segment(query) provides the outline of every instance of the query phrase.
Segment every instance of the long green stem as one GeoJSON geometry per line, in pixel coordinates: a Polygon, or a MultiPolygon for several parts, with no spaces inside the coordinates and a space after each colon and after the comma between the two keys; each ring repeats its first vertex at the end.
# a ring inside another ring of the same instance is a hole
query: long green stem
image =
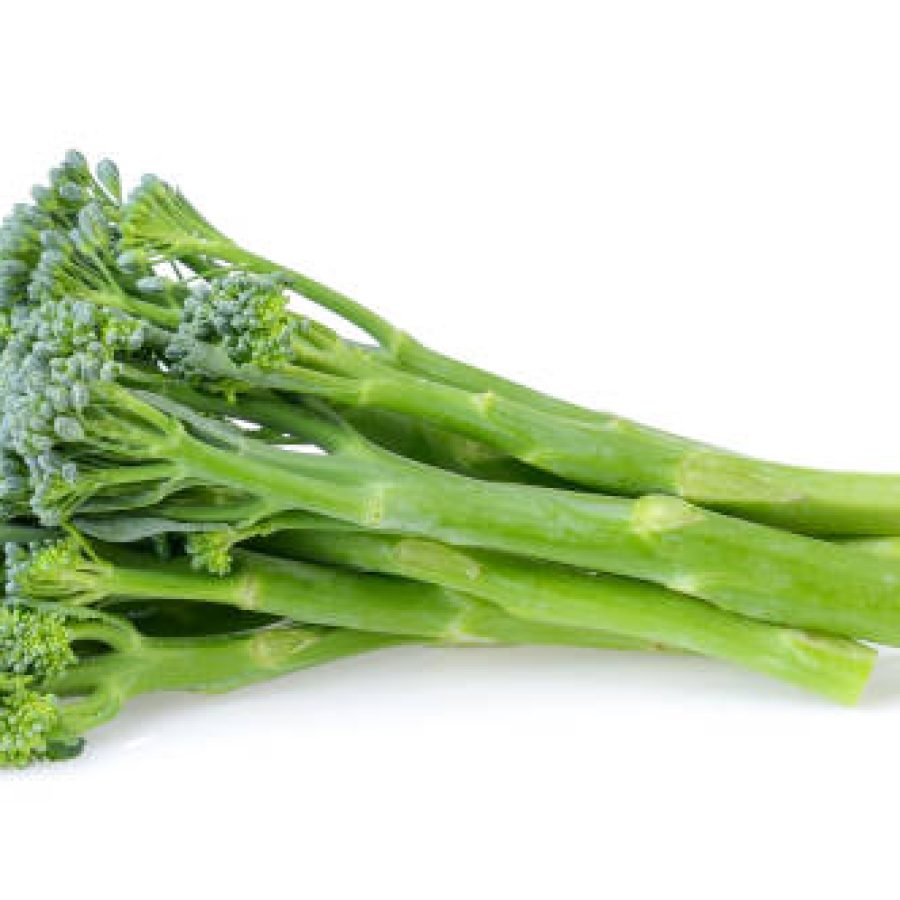
{"type": "Polygon", "coordinates": [[[188,437],[179,454],[183,464],[198,481],[240,487],[271,502],[273,509],[310,511],[382,531],[400,532],[532,557],[652,581],[755,618],[892,644],[900,644],[900,560],[867,558],[847,548],[709,512],[667,495],[631,500],[518,485],[486,483],[421,466],[369,448],[346,456],[306,456],[247,442],[225,450],[188,437]]]}
{"type": "MultiPolygon", "coordinates": [[[[756,460],[663,432],[608,413],[588,410],[553,398],[429,350],[349,298],[288,269],[293,286],[305,296],[370,332],[382,345],[390,362],[414,375],[402,386],[398,383],[369,384],[362,393],[370,404],[380,403],[390,410],[424,416],[435,425],[448,427],[500,449],[530,465],[591,488],[628,494],[669,493],[711,508],[808,533],[891,534],[900,530],[900,476],[819,470],[756,460]]],[[[265,258],[234,248],[228,251],[233,262],[261,272],[286,271],[265,258]]]]}
{"type": "Polygon", "coordinates": [[[82,698],[61,707],[60,738],[72,740],[113,718],[127,700],[144,693],[160,691],[223,692],[270,679],[286,673],[370,651],[408,642],[404,637],[343,629],[315,630],[302,627],[277,627],[243,635],[195,638],[190,639],[142,638],[137,646],[127,651],[106,653],[82,661],[62,676],[45,686],[46,690],[63,697],[78,696],[82,698]]]}
{"type": "Polygon", "coordinates": [[[366,407],[341,409],[342,416],[358,432],[370,441],[398,455],[439,468],[482,480],[528,484],[552,487],[573,488],[570,484],[532,467],[479,441],[468,439],[454,432],[436,427],[414,417],[366,407]]]}
{"type": "Polygon", "coordinates": [[[191,569],[185,560],[163,561],[144,555],[107,547],[107,556],[114,565],[103,565],[96,581],[96,596],[192,600],[223,604],[306,622],[448,642],[557,644],[616,649],[658,649],[658,643],[593,630],[520,620],[493,606],[432,584],[423,584],[404,579],[367,575],[337,568],[268,557],[242,550],[235,551],[235,563],[230,574],[218,577],[191,569]]]}
{"type": "Polygon", "coordinates": [[[318,305],[335,313],[368,334],[383,346],[390,346],[398,340],[400,335],[397,329],[385,319],[351,298],[299,272],[281,267],[263,257],[245,250],[229,242],[215,248],[222,259],[258,272],[269,274],[282,274],[287,276],[293,289],[318,305]]]}
{"type": "Polygon", "coordinates": [[[531,620],[609,631],[724,660],[816,690],[845,702],[852,702],[860,691],[875,657],[873,651],[855,643],[754,621],[646,582],[594,574],[477,549],[454,547],[404,536],[309,530],[282,531],[257,542],[266,552],[426,581],[492,601],[513,615],[531,620]]]}
{"type": "MultiPolygon", "coordinates": [[[[714,509],[812,534],[884,535],[900,531],[900,476],[821,471],[754,460],[604,413],[562,402],[430,350],[361,304],[315,280],[238,246],[209,223],[179,192],[153,178],[143,183],[123,211],[121,230],[125,246],[158,254],[164,259],[204,260],[254,272],[283,275],[296,291],[369,333],[381,346],[370,355],[396,372],[406,372],[419,389],[407,392],[368,385],[361,397],[384,391],[380,402],[394,404],[388,408],[415,412],[479,438],[536,467],[594,488],[639,496],[652,493],[668,493],[714,509]]],[[[320,372],[314,389],[337,391],[339,385],[320,372]]]]}
{"type": "MultiPolygon", "coordinates": [[[[611,577],[596,577],[572,570],[478,551],[458,550],[418,539],[361,534],[312,532],[305,536],[294,530],[271,540],[275,551],[318,558],[339,567],[236,549],[231,573],[218,577],[192,569],[186,559],[164,560],[107,545],[101,560],[88,564],[76,582],[88,586],[88,599],[94,602],[108,597],[203,602],[227,605],[303,622],[447,643],[542,644],[605,648],[652,650],[664,647],[705,654],[783,679],[844,702],[853,702],[861,691],[874,661],[874,652],[851,641],[817,635],[751,620],[646,583],[611,577]],[[354,571],[346,565],[368,568],[373,572],[354,571]]],[[[41,584],[41,596],[62,595],[70,576],[60,571],[51,582],[41,584]]],[[[180,663],[173,659],[172,670],[177,676],[180,663]]],[[[34,593],[35,582],[25,584],[34,593]]]]}

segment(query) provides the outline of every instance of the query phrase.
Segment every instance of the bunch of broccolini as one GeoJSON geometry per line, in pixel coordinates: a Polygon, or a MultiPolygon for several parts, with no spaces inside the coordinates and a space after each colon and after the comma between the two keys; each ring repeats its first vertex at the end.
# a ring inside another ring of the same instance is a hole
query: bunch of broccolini
{"type": "Polygon", "coordinates": [[[5,553],[5,600],[0,608],[0,763],[14,766],[75,755],[88,730],[112,718],[132,695],[155,690],[223,691],[318,663],[397,644],[542,644],[699,654],[765,673],[845,703],[857,700],[875,660],[871,643],[900,646],[899,476],[825,472],[761,462],[557,400],[436,353],[346,296],[239,246],[209,223],[177,189],[150,175],[125,200],[117,167],[106,160],[93,169],[74,151],[0,228],[0,503],[5,553]],[[370,345],[354,342],[290,306],[298,293],[371,336],[370,345]]]}

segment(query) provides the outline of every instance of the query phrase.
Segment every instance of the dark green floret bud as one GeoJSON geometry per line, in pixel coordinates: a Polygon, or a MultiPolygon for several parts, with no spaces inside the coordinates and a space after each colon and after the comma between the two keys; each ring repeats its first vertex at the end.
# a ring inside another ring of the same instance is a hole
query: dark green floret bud
{"type": "Polygon", "coordinates": [[[116,201],[121,201],[122,197],[122,188],[120,172],[115,162],[111,159],[105,158],[100,161],[96,167],[96,176],[98,181],[116,201]]]}

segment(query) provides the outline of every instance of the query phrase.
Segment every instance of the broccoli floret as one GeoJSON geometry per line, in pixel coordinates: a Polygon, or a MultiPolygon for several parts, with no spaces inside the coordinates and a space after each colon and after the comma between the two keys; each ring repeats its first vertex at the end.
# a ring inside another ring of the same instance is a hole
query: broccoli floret
{"type": "MultiPolygon", "coordinates": [[[[297,489],[303,489],[305,473],[346,468],[349,479],[363,477],[357,461],[315,458],[266,447],[223,420],[198,414],[166,398],[164,370],[146,371],[152,362],[143,345],[149,328],[141,319],[82,300],[63,298],[17,310],[15,331],[0,355],[0,393],[4,398],[0,427],[0,453],[26,474],[31,509],[44,525],[55,525],[79,514],[149,506],[188,484],[225,486],[264,497],[273,495],[269,466],[295,470],[298,476],[297,489]]],[[[263,416],[294,421],[309,431],[312,440],[330,449],[328,442],[347,442],[349,431],[324,415],[284,404],[270,396],[257,406],[263,416]]],[[[224,357],[218,387],[227,386],[227,378],[240,379],[239,369],[217,348],[209,348],[209,358],[224,357]]],[[[21,478],[13,477],[12,488],[3,498],[9,503],[21,503],[21,478]]],[[[254,421],[252,405],[245,418],[254,421]]]]}
{"type": "Polygon", "coordinates": [[[167,444],[178,430],[178,424],[115,383],[122,369],[121,361],[142,348],[144,324],[117,311],[102,309],[84,301],[65,299],[37,306],[18,316],[16,333],[0,355],[0,393],[4,398],[0,430],[0,448],[7,459],[19,460],[27,474],[33,509],[45,524],[55,524],[87,497],[105,489],[113,491],[130,482],[143,483],[141,470],[111,472],[116,463],[132,463],[148,458],[165,459],[167,444]]]}
{"type": "Polygon", "coordinates": [[[266,369],[291,363],[292,345],[299,332],[299,320],[288,311],[281,277],[232,274],[198,284],[183,305],[181,323],[167,350],[167,357],[187,372],[192,370],[198,342],[213,343],[222,348],[232,362],[238,365],[250,364],[266,369]]]}
{"type": "Polygon", "coordinates": [[[83,732],[112,716],[119,709],[116,687],[127,671],[128,661],[133,661],[141,640],[135,628],[125,620],[93,611],[81,611],[58,605],[50,609],[25,601],[0,608],[0,766],[23,767],[39,760],[68,758],[80,752],[83,732]],[[88,642],[93,649],[83,661],[74,650],[78,642],[88,642]]]}
{"type": "Polygon", "coordinates": [[[56,610],[38,612],[33,609],[15,604],[0,605],[0,671],[17,676],[44,679],[59,675],[75,662],[63,614],[56,610]]]}
{"type": "Polygon", "coordinates": [[[97,164],[95,172],[98,183],[105,189],[107,193],[115,202],[120,203],[122,199],[122,186],[120,173],[117,165],[110,159],[104,158],[97,164]]]}
{"type": "Polygon", "coordinates": [[[32,204],[18,204],[0,226],[0,293],[0,306],[9,307],[27,301],[29,279],[46,248],[45,235],[55,235],[48,240],[52,243],[79,226],[79,215],[85,207],[95,207],[101,211],[104,223],[111,223],[117,218],[120,198],[113,189],[118,180],[118,173],[114,163],[105,159],[98,167],[97,178],[92,174],[83,155],[71,150],[60,165],[51,171],[48,185],[35,187],[32,191],[32,204]]]}
{"type": "Polygon", "coordinates": [[[191,561],[191,566],[196,570],[218,575],[225,575],[231,571],[232,563],[231,549],[240,538],[240,534],[232,529],[220,529],[222,530],[194,532],[188,535],[185,541],[185,549],[191,561]]]}
{"type": "Polygon", "coordinates": [[[82,537],[73,533],[60,538],[26,545],[9,541],[5,546],[6,576],[6,595],[27,597],[35,600],[62,601],[78,605],[87,604],[105,596],[104,579],[111,567],[99,559],[82,537]]]}
{"type": "Polygon", "coordinates": [[[66,231],[48,230],[41,234],[42,252],[36,264],[28,272],[27,296],[32,303],[48,302],[71,298],[122,311],[142,317],[157,326],[174,327],[179,321],[177,309],[189,291],[184,286],[155,274],[149,266],[144,266],[133,256],[117,255],[115,248],[116,228],[98,202],[90,202],[78,211],[76,226],[66,231]],[[123,269],[119,260],[128,262],[128,269],[123,269]]]}
{"type": "Polygon", "coordinates": [[[60,710],[55,698],[51,695],[34,690],[25,678],[0,681],[0,766],[23,767],[40,760],[48,758],[54,733],[60,723],[60,710]]]}
{"type": "Polygon", "coordinates": [[[81,748],[80,730],[104,703],[98,705],[99,685],[93,687],[88,679],[78,686],[79,659],[74,649],[75,641],[86,640],[122,647],[133,645],[134,628],[126,622],[95,612],[80,612],[56,605],[52,609],[35,605],[29,600],[0,607],[0,766],[21,767],[42,759],[56,759],[71,756],[81,748]],[[76,687],[80,700],[63,706],[58,689],[68,681],[76,687]]]}
{"type": "Polygon", "coordinates": [[[142,252],[150,259],[159,258],[168,259],[189,256],[216,256],[224,246],[232,246],[232,242],[211,225],[178,190],[154,175],[146,175],[132,192],[123,208],[121,224],[122,249],[142,252]]]}
{"type": "Polygon", "coordinates": [[[45,231],[42,235],[42,253],[32,272],[28,289],[30,299],[35,302],[73,297],[84,299],[96,298],[103,305],[124,305],[128,299],[118,282],[109,263],[114,237],[99,205],[90,202],[79,210],[76,226],[65,232],[59,230],[45,231]]]}

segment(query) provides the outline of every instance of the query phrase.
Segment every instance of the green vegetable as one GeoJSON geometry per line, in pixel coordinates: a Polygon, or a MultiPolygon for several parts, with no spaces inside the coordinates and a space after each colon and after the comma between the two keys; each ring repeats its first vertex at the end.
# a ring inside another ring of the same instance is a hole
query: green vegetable
{"type": "MultiPolygon", "coordinates": [[[[355,301],[307,277],[242,248],[213,227],[180,192],[154,176],[147,176],[124,206],[121,218],[122,245],[150,262],[173,261],[226,267],[225,282],[200,295],[206,308],[195,315],[195,332],[220,339],[237,360],[268,370],[268,382],[284,389],[318,393],[340,403],[405,413],[485,443],[536,468],[592,488],[627,494],[669,493],[707,507],[809,533],[890,534],[900,529],[900,476],[822,471],[759,461],[643,426],[625,419],[560,401],[432,351],[355,301]],[[229,321],[229,294],[254,291],[244,271],[285,280],[289,287],[362,329],[378,342],[377,351],[351,345],[306,320],[296,320],[297,332],[289,337],[275,297],[276,282],[260,282],[258,303],[239,303],[240,313],[252,317],[250,328],[244,320],[235,328],[229,321]],[[240,333],[239,341],[229,341],[227,336],[240,333]]],[[[244,371],[247,380],[256,380],[257,372],[244,371]]],[[[203,366],[198,354],[192,364],[203,366]]]]}
{"type": "Polygon", "coordinates": [[[75,534],[49,542],[24,545],[7,544],[7,594],[75,606],[98,604],[112,598],[204,601],[314,624],[401,635],[451,643],[519,643],[556,644],[621,649],[658,649],[659,643],[589,629],[561,627],[514,618],[489,603],[432,585],[402,579],[370,576],[337,568],[269,557],[241,549],[233,550],[234,561],[227,574],[215,575],[200,571],[185,558],[162,560],[153,555],[111,545],[95,548],[75,534]]]}
{"type": "Polygon", "coordinates": [[[477,549],[454,547],[416,538],[349,531],[285,528],[257,543],[268,553],[417,579],[492,601],[513,615],[531,621],[605,630],[734,663],[814,690],[849,704],[858,698],[874,660],[874,651],[859,644],[749,619],[645,582],[604,575],[592,575],[574,569],[477,549]]]}
{"type": "MultiPolygon", "coordinates": [[[[88,299],[65,300],[54,273],[85,268],[47,260],[46,249],[40,261],[48,276],[29,285],[32,308],[19,308],[14,335],[0,359],[0,390],[4,396],[3,439],[8,459],[29,476],[24,496],[7,498],[14,510],[25,511],[24,499],[45,523],[133,508],[146,508],[193,485],[250,494],[270,512],[285,509],[311,511],[377,530],[396,531],[551,560],[653,581],[753,617],[892,643],[900,639],[895,564],[884,561],[862,564],[841,549],[711,513],[669,496],[648,496],[636,501],[564,491],[475,481],[424,467],[375,448],[333,417],[308,408],[282,406],[294,432],[328,451],[322,456],[289,453],[210,418],[176,404],[154,392],[161,375],[147,372],[155,351],[172,348],[156,326],[88,299]]],[[[196,294],[195,331],[181,332],[181,358],[203,359],[204,376],[221,393],[244,390],[242,355],[276,360],[303,329],[286,324],[270,282],[260,294],[239,275],[222,288],[245,297],[232,308],[230,294],[211,306],[196,294]],[[201,340],[211,327],[217,335],[216,345],[201,340]]],[[[98,272],[108,247],[110,227],[99,204],[87,205],[79,212],[72,253],[93,257],[98,272]]],[[[258,381],[236,407],[241,417],[272,426],[271,410],[281,403],[258,392],[278,386],[283,376],[272,376],[267,386],[258,381]]],[[[189,303],[178,283],[169,289],[154,283],[152,293],[163,298],[160,310],[189,303]]],[[[180,200],[157,184],[146,193],[181,214],[180,200]]],[[[135,233],[139,202],[124,211],[120,229],[125,238],[135,233]]],[[[304,331],[311,344],[329,345],[329,334],[314,328],[304,331]]],[[[106,279],[102,293],[112,292],[114,279],[106,279]]],[[[184,259],[202,253],[194,246],[184,259]]]]}
{"type": "MultiPolygon", "coordinates": [[[[408,636],[446,643],[524,643],[649,650],[667,647],[729,661],[808,688],[845,703],[857,700],[875,660],[874,651],[852,642],[754,621],[647,583],[585,573],[494,553],[450,547],[419,539],[313,527],[280,531],[261,545],[280,556],[234,548],[227,573],[214,575],[199,570],[187,558],[165,560],[112,545],[94,547],[75,535],[43,544],[7,545],[8,593],[79,606],[101,603],[111,598],[206,601],[309,623],[408,636]],[[380,574],[354,573],[347,565],[380,574]],[[329,566],[300,561],[309,558],[329,566]]],[[[217,550],[223,553],[234,535],[201,532],[199,537],[216,539],[217,550]]],[[[282,523],[258,526],[261,532],[298,525],[287,516],[282,523]]]]}
{"type": "Polygon", "coordinates": [[[128,699],[147,692],[180,690],[211,693],[230,690],[303,668],[404,642],[400,637],[340,629],[320,629],[282,625],[240,634],[173,638],[146,637],[125,619],[91,611],[21,605],[0,607],[0,672],[0,717],[0,766],[24,766],[42,759],[66,759],[81,752],[85,733],[114,718],[128,699]]]}
{"type": "Polygon", "coordinates": [[[307,437],[329,452],[320,455],[300,454],[269,446],[223,422],[197,414],[158,395],[129,387],[129,369],[119,365],[119,355],[140,350],[143,325],[123,315],[85,302],[60,300],[30,308],[17,324],[16,340],[7,344],[0,359],[0,393],[5,397],[0,443],[10,464],[22,470],[6,503],[16,509],[31,509],[47,524],[124,509],[145,508],[185,488],[198,485],[246,492],[270,511],[302,509],[377,530],[407,533],[540,558],[657,582],[752,617],[888,643],[900,642],[899,562],[864,559],[842,548],[712,513],[667,496],[646,497],[636,501],[543,488],[475,481],[414,463],[372,446],[335,417],[290,406],[287,413],[307,437]]]}
{"type": "Polygon", "coordinates": [[[153,690],[223,690],[330,659],[398,643],[552,644],[697,653],[759,671],[849,704],[859,696],[876,656],[862,641],[900,643],[900,476],[821,472],[757,461],[548,397],[431,351],[352,299],[244,249],[217,231],[178,191],[151,175],[125,200],[116,165],[105,160],[93,172],[75,151],[0,226],[0,540],[6,541],[6,599],[0,606],[0,765],[75,755],[86,732],[115,715],[130,696],[153,690]],[[288,305],[294,291],[365,331],[376,343],[357,344],[288,305]]]}

